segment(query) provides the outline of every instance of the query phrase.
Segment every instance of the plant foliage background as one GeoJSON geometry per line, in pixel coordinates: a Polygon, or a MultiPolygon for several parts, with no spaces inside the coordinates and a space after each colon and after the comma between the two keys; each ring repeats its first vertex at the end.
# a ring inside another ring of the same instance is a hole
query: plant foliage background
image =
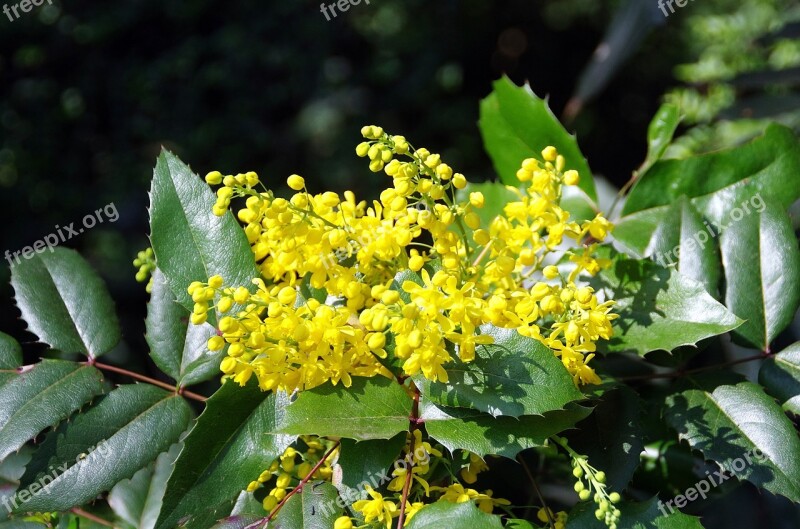
{"type": "MultiPolygon", "coordinates": [[[[189,511],[210,522],[232,512],[233,491],[203,485],[198,475],[238,486],[239,472],[259,472],[291,442],[278,436],[256,451],[241,424],[303,434],[281,415],[274,396],[226,386],[207,405],[208,431],[198,426],[186,441],[200,466],[185,466],[166,483],[179,449],[174,444],[204,407],[153,386],[124,384],[131,379],[63,360],[90,357],[167,381],[176,380],[207,396],[215,392],[218,358],[196,362],[210,331],[158,310],[131,280],[130,259],[148,240],[147,191],[162,144],[199,171],[253,168],[286,194],[285,176],[300,172],[311,189],[356,189],[360,196],[374,196],[384,186],[380,174],[370,179],[352,149],[362,123],[376,122],[436,148],[473,181],[498,179],[514,186],[518,162],[554,140],[533,135],[514,118],[527,119],[543,130],[554,125],[541,102],[515,86],[526,81],[578,135],[574,153],[587,159],[605,209],[610,207],[606,186],[623,187],[637,167],[639,179],[614,220],[617,249],[626,252],[594,284],[614,291],[624,328],[602,353],[626,352],[647,358],[647,366],[613,354],[603,363],[603,376],[632,379],[624,386],[605,388],[587,402],[595,409],[568,438],[632,504],[623,528],[657,519],[653,495],[666,500],[692,486],[711,466],[705,460],[725,461],[755,447],[771,455],[766,465],[748,470],[745,482],[721,486],[708,501],[691,504],[686,512],[702,517],[703,527],[795,527],[800,519],[799,447],[796,430],[798,262],[796,201],[800,192],[800,157],[797,146],[798,7],[778,1],[692,3],[665,20],[655,6],[639,2],[402,2],[362,5],[328,23],[313,4],[235,5],[210,2],[145,2],[125,4],[56,3],[12,23],[4,20],[0,37],[0,171],[4,249],[15,250],[111,201],[118,205],[120,221],[95,228],[66,245],[80,250],[86,261],[65,247],[17,267],[13,281],[3,268],[3,370],[49,358],[31,369],[22,383],[0,373],[0,477],[4,492],[31,481],[51,465],[73,460],[68,479],[26,504],[31,510],[66,511],[130,478],[97,513],[134,526],[171,526],[189,511]],[[685,248],[704,220],[724,221],[733,207],[758,193],[766,209],[733,225],[706,249],[685,248]],[[105,439],[117,452],[132,443],[145,449],[115,461],[75,459],[105,439]],[[678,272],[669,273],[644,259],[682,245],[678,272]],[[722,370],[702,370],[767,350],[779,356],[722,370]],[[592,52],[601,41],[611,44],[609,59],[593,61],[592,52]],[[659,374],[689,371],[690,377],[649,378],[655,365],[659,374]],[[177,343],[156,343],[144,335],[177,337],[177,343]],[[677,113],[661,101],[679,104],[685,119],[678,126],[677,113]],[[170,512],[158,513],[163,493],[170,512]]],[[[550,464],[546,450],[524,452],[554,506],[569,507],[575,500],[567,463],[550,464]]],[[[482,479],[486,487],[522,506],[531,502],[533,492],[514,460],[499,460],[482,479]]],[[[514,457],[523,446],[504,447],[483,430],[469,449],[514,457]]],[[[448,419],[438,415],[427,431],[447,448],[467,448],[462,438],[447,445],[448,419]]],[[[383,428],[366,439],[393,437],[395,412],[388,401],[383,428]]],[[[301,417],[328,407],[309,397],[295,403],[301,417]]],[[[591,514],[576,508],[568,527],[591,526],[591,514]]],[[[671,517],[662,527],[695,527],[695,519],[671,517]]],[[[328,434],[363,439],[364,424],[351,431],[329,430],[328,434]]],[[[527,446],[541,446],[550,430],[527,446]]]]}

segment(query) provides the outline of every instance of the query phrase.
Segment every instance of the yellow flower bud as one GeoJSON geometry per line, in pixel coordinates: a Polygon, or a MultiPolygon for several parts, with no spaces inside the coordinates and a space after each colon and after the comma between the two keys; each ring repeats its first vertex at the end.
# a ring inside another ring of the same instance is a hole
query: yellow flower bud
{"type": "Polygon", "coordinates": [[[542,151],[542,156],[545,161],[550,162],[555,161],[558,155],[556,148],[552,146],[547,146],[542,151]]]}
{"type": "Polygon", "coordinates": [[[543,270],[543,274],[545,278],[549,279],[553,279],[559,276],[559,272],[557,267],[552,265],[548,265],[550,266],[546,266],[543,270]]]}
{"type": "Polygon", "coordinates": [[[219,185],[222,181],[222,174],[218,171],[211,171],[206,175],[205,180],[209,185],[219,185]]]}
{"type": "Polygon", "coordinates": [[[414,255],[409,260],[409,268],[413,271],[418,271],[422,269],[425,263],[424,258],[419,255],[414,255]]]}
{"type": "Polygon", "coordinates": [[[356,148],[356,154],[360,157],[365,157],[367,154],[370,148],[370,144],[367,142],[361,142],[356,148]]]}
{"type": "Polygon", "coordinates": [[[237,359],[230,357],[226,357],[221,363],[220,368],[223,373],[227,374],[231,374],[235,370],[237,363],[237,359]]]}
{"type": "Polygon", "coordinates": [[[471,192],[469,198],[470,204],[477,208],[481,208],[485,205],[485,200],[484,195],[480,192],[471,192]]]}
{"type": "Polygon", "coordinates": [[[210,351],[219,351],[224,347],[225,343],[224,339],[220,336],[212,336],[208,341],[207,346],[210,351]]]}
{"type": "Polygon", "coordinates": [[[564,173],[564,183],[571,186],[579,184],[580,178],[578,172],[574,170],[569,170],[564,173]]]}
{"type": "Polygon", "coordinates": [[[464,175],[460,173],[453,174],[453,181],[452,179],[453,184],[456,189],[463,189],[467,186],[467,181],[464,175]]]}
{"type": "Polygon", "coordinates": [[[287,180],[287,185],[293,190],[298,191],[303,190],[305,186],[304,178],[296,174],[292,174],[287,180]]]}
{"type": "Polygon", "coordinates": [[[282,288],[277,295],[278,301],[284,305],[293,305],[297,297],[297,293],[295,289],[287,286],[282,288]]]}

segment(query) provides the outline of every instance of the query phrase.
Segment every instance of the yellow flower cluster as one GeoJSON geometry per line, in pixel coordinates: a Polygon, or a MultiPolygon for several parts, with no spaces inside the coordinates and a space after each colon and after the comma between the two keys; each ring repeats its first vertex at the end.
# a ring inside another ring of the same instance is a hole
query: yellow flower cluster
{"type": "Polygon", "coordinates": [[[148,247],[144,250],[138,252],[137,256],[133,261],[133,266],[137,268],[138,270],[135,276],[137,282],[143,282],[148,281],[145,289],[149,294],[152,290],[153,282],[152,274],[156,268],[156,264],[153,249],[148,247]]]}
{"type": "Polygon", "coordinates": [[[221,364],[221,371],[242,386],[255,374],[262,390],[283,390],[287,392],[315,387],[329,380],[336,384],[341,380],[348,387],[351,383],[351,376],[369,377],[381,374],[391,377],[391,373],[379,363],[378,357],[386,356],[383,346],[363,329],[353,325],[350,319],[352,313],[346,307],[325,305],[314,299],[300,301],[297,291],[291,286],[268,286],[258,277],[252,281],[257,289],[252,295],[245,287],[224,287],[221,276],[214,276],[206,283],[194,282],[188,289],[195,303],[191,321],[196,324],[205,321],[208,312],[213,306],[221,313],[229,313],[237,304],[244,309],[236,311],[236,316],[225,316],[218,321],[219,334],[209,339],[208,348],[215,352],[228,345],[227,354],[221,364]]]}
{"type": "Polygon", "coordinates": [[[264,278],[254,278],[255,293],[240,285],[224,286],[222,278],[210,278],[208,283],[194,283],[188,288],[196,304],[192,322],[202,323],[212,306],[224,316],[219,319],[220,334],[208,342],[212,351],[228,347],[222,370],[242,385],[255,373],[263,390],[307,389],[328,381],[349,385],[351,376],[391,375],[380,363],[392,350],[407,377],[420,373],[432,380],[447,381],[446,365],[454,361],[453,350],[461,362],[473,361],[478,345],[491,343],[491,337],[479,333],[482,323],[514,329],[551,347],[578,384],[600,381],[589,365],[597,341],[611,337],[612,301],[600,302],[590,288],[577,285],[579,273],[595,274],[604,263],[594,258],[595,242],[602,241],[613,226],[601,215],[579,224],[559,204],[563,185],[576,185],[581,178],[551,146],[543,149],[541,159],[525,159],[516,175],[526,187],[484,228],[477,212],[487,201],[480,192],[468,192],[466,178],[443,162],[439,154],[411,146],[405,137],[387,134],[378,126],[363,127],[364,140],[355,153],[370,160],[370,170],[391,176],[392,184],[374,202],[357,201],[352,192],[311,194],[299,174],[288,177],[287,184],[295,193],[287,199],[274,196],[253,172],[224,176],[215,170],[206,176],[207,183],[220,186],[213,214],[224,215],[234,199],[244,199],[244,207],[236,212],[264,278]],[[328,297],[325,303],[299,297],[300,287],[324,290],[328,297]],[[559,268],[550,264],[563,251],[567,257],[559,268]],[[417,278],[397,276],[406,269],[418,273],[417,278]]]}
{"type": "MultiPolygon", "coordinates": [[[[257,479],[251,482],[245,490],[252,493],[266,486],[272,487],[262,503],[264,509],[269,513],[286,497],[287,493],[302,480],[306,478],[330,447],[332,442],[313,436],[300,436],[304,450],[301,451],[291,446],[287,448],[281,456],[271,464],[269,468],[260,474],[257,479]]],[[[329,482],[333,473],[332,463],[338,455],[338,449],[332,452],[311,477],[329,482]]]]}

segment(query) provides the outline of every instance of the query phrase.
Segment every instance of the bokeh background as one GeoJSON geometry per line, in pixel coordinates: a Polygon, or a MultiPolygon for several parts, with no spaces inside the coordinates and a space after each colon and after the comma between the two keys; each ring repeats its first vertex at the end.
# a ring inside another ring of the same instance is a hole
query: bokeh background
{"type": "MultiPolygon", "coordinates": [[[[107,281],[123,323],[125,340],[113,356],[133,369],[151,372],[143,336],[146,293],[133,277],[132,257],[148,244],[147,190],[160,146],[173,150],[199,173],[256,171],[280,189],[288,174],[303,174],[312,191],[352,189],[365,199],[377,196],[386,176],[372,174],[354,152],[362,124],[377,124],[442,154],[447,161],[473,181],[495,178],[477,127],[479,101],[491,91],[491,83],[504,73],[519,84],[527,81],[576,134],[594,172],[619,188],[644,158],[647,123],[665,98],[682,104],[688,118],[674,156],[736,144],[758,132],[766,119],[776,119],[795,127],[800,123],[800,11],[796,0],[699,0],[664,18],[655,0],[382,0],[365,1],[327,22],[316,1],[121,0],[114,2],[54,0],[13,21],[0,14],[0,251],[15,251],[113,201],[120,215],[115,224],[105,223],[65,243],[83,253],[107,281]]],[[[38,352],[13,305],[7,262],[0,267],[0,329],[27,343],[26,354],[38,352]]],[[[739,528],[740,512],[716,509],[711,520],[739,528]]],[[[770,504],[777,517],[797,527],[795,508],[770,504]]]]}

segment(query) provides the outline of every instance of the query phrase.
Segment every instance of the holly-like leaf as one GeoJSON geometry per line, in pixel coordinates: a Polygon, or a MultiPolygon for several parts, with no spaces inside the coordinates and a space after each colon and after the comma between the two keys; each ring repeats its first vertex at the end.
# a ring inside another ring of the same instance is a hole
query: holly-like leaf
{"type": "Polygon", "coordinates": [[[431,529],[454,528],[485,529],[502,529],[502,524],[498,516],[485,513],[477,508],[473,502],[469,501],[461,503],[455,503],[440,501],[425,506],[416,513],[406,527],[410,529],[431,529]]]}
{"type": "Polygon", "coordinates": [[[331,484],[319,481],[309,484],[287,501],[276,517],[275,522],[276,527],[288,529],[329,529],[334,527],[334,523],[337,518],[343,515],[343,508],[337,505],[338,492],[331,484]]]}
{"type": "Polygon", "coordinates": [[[661,159],[672,140],[675,132],[680,121],[680,111],[677,106],[670,104],[663,104],[659,109],[649,124],[647,137],[648,141],[648,151],[645,161],[639,171],[639,175],[643,175],[655,163],[661,159]]]}
{"type": "Polygon", "coordinates": [[[668,422],[691,447],[703,453],[706,458],[716,461],[727,471],[758,486],[786,497],[795,502],[800,501],[800,441],[792,424],[778,404],[758,386],[748,381],[733,385],[722,385],[711,391],[700,389],[692,389],[672,395],[668,398],[665,416],[668,422]]]}
{"type": "MultiPolygon", "coordinates": [[[[4,333],[0,332],[0,370],[5,370],[9,371],[17,368],[23,364],[21,345],[12,337],[4,333]]],[[[6,372],[0,372],[0,385],[15,377],[16,373],[6,372]]]]}
{"type": "Polygon", "coordinates": [[[30,489],[37,483],[52,478],[46,489],[41,490],[20,507],[19,511],[65,511],[88,502],[102,492],[111,490],[116,483],[132,476],[170,447],[187,428],[192,416],[191,408],[182,397],[150,385],[136,384],[122,386],[105,396],[98,404],[71,420],[64,430],[54,432],[55,438],[34,454],[33,461],[46,460],[47,471],[35,481],[27,474],[23,478],[21,487],[30,489]]]}
{"type": "Polygon", "coordinates": [[[780,125],[770,125],[764,135],[745,145],[727,150],[683,159],[674,159],[658,161],[636,184],[628,197],[623,211],[623,215],[672,204],[682,196],[687,196],[704,216],[719,225],[727,225],[728,219],[726,213],[743,198],[759,195],[763,200],[776,202],[785,210],[800,197],[800,144],[792,131],[780,125]]]}
{"type": "Polygon", "coordinates": [[[164,494],[169,476],[181,448],[181,444],[174,444],[168,451],[159,455],[154,463],[136,473],[132,478],[124,480],[115,485],[108,496],[108,503],[117,515],[126,522],[139,529],[153,529],[161,509],[164,494]]]}
{"type": "Polygon", "coordinates": [[[676,265],[676,269],[683,275],[701,283],[707,292],[716,297],[721,273],[721,262],[713,231],[709,231],[700,214],[686,197],[682,197],[668,209],[654,231],[644,254],[653,259],[662,266],[676,265]]]}
{"type": "Polygon", "coordinates": [[[113,302],[102,280],[79,254],[73,250],[57,246],[49,252],[37,254],[13,267],[11,281],[15,291],[15,300],[30,331],[38,336],[39,340],[64,353],[77,353],[96,358],[112,349],[120,340],[121,334],[113,302]]]}
{"type": "Polygon", "coordinates": [[[578,146],[575,137],[567,132],[552,112],[546,101],[537,97],[527,84],[521,88],[517,86],[505,75],[494,83],[492,93],[481,102],[479,124],[485,147],[502,182],[516,187],[521,184],[516,177],[516,173],[524,159],[531,157],[541,159],[541,150],[552,144],[566,159],[566,170],[572,169],[577,170],[581,177],[579,186],[586,194],[591,201],[596,201],[597,197],[590,169],[578,146]]]}
{"type": "Polygon", "coordinates": [[[772,340],[790,324],[800,302],[800,249],[788,216],[781,208],[769,206],[760,212],[756,212],[729,227],[720,237],[720,245],[726,280],[725,303],[736,315],[747,320],[733,333],[761,351],[768,351],[772,340]]]}
{"type": "Polygon", "coordinates": [[[146,322],[146,338],[150,348],[150,355],[158,367],[177,382],[179,386],[187,386],[208,380],[219,374],[219,367],[224,351],[210,352],[207,347],[207,340],[216,334],[216,330],[211,324],[189,325],[189,314],[183,306],[179,304],[160,270],[156,269],[153,275],[153,284],[146,322]]]}
{"type": "Polygon", "coordinates": [[[513,459],[520,451],[530,448],[542,446],[548,437],[568,429],[591,413],[591,409],[573,405],[564,410],[549,412],[543,416],[495,417],[478,411],[461,408],[451,408],[434,404],[426,399],[422,399],[420,405],[420,415],[424,422],[427,432],[450,451],[461,449],[468,450],[481,456],[488,455],[500,455],[513,459]]]}
{"type": "Polygon", "coordinates": [[[640,463],[640,455],[644,447],[644,433],[641,421],[641,403],[637,394],[625,386],[605,392],[591,415],[577,425],[577,434],[571,437],[570,443],[575,450],[587,456],[594,467],[606,473],[606,482],[612,490],[620,492],[626,488],[640,463]]]}
{"type": "Polygon", "coordinates": [[[156,527],[160,529],[171,529],[180,524],[206,528],[229,514],[234,501],[250,482],[256,478],[295,440],[295,436],[276,434],[277,426],[285,412],[288,399],[285,395],[261,392],[254,380],[244,388],[228,380],[207,402],[206,408],[187,437],[167,486],[162,509],[156,527]]]}
{"type": "Polygon", "coordinates": [[[331,436],[360,440],[379,439],[390,439],[400,432],[407,431],[412,402],[405,389],[395,381],[381,376],[368,378],[362,377],[353,377],[351,387],[346,387],[342,384],[335,386],[329,383],[299,393],[295,401],[287,406],[278,431],[285,434],[331,436]]]}
{"type": "Polygon", "coordinates": [[[212,275],[221,275],[227,285],[251,287],[251,279],[259,276],[254,257],[243,230],[229,211],[219,218],[211,212],[216,199],[212,191],[190,168],[171,153],[165,150],[159,156],[152,181],[150,215],[151,241],[158,266],[166,278],[171,290],[182,305],[191,311],[194,304],[186,289],[192,281],[207,281],[212,275]]]}
{"type": "MultiPolygon", "coordinates": [[[[655,497],[643,502],[622,502],[618,506],[622,514],[617,524],[618,529],[704,529],[699,518],[685,514],[676,509],[666,506],[655,497]]],[[[569,529],[603,529],[607,527],[604,522],[597,520],[594,513],[596,506],[593,502],[581,502],[569,513],[568,524],[569,529]]]]}
{"type": "Polygon", "coordinates": [[[379,484],[387,475],[391,474],[393,463],[399,459],[402,450],[406,443],[407,434],[403,432],[386,441],[382,440],[355,441],[350,439],[342,439],[339,457],[337,463],[341,470],[341,481],[334,479],[334,484],[344,497],[354,496],[366,493],[363,486],[364,481],[377,489],[379,484]]]}
{"type": "Polygon", "coordinates": [[[561,409],[568,403],[583,398],[582,393],[576,388],[571,376],[550,349],[537,340],[524,337],[514,330],[485,325],[481,327],[481,334],[493,337],[494,343],[477,347],[475,360],[466,364],[458,361],[445,366],[449,379],[448,383],[432,382],[422,377],[416,377],[415,381],[423,394],[430,400],[438,404],[456,407],[473,408],[495,416],[506,415],[517,417],[524,415],[540,415],[549,411],[561,409]]]}
{"type": "Polygon", "coordinates": [[[614,323],[614,334],[610,340],[598,342],[598,349],[605,352],[635,352],[642,356],[649,352],[659,350],[671,351],[680,346],[692,346],[702,339],[727,332],[741,325],[742,321],[711,297],[699,283],[672,270],[666,269],[648,260],[634,260],[617,254],[610,265],[589,282],[598,290],[605,289],[607,299],[616,300],[613,311],[620,316],[614,323]]]}
{"type": "Polygon", "coordinates": [[[76,363],[58,360],[45,360],[17,375],[0,388],[0,401],[3,405],[0,409],[0,461],[17,450],[47,427],[57,424],[103,391],[102,376],[98,370],[93,367],[76,363]]]}
{"type": "Polygon", "coordinates": [[[789,411],[800,416],[800,342],[796,342],[763,363],[759,373],[759,381],[771,395],[777,398],[785,410],[789,411]]]}

